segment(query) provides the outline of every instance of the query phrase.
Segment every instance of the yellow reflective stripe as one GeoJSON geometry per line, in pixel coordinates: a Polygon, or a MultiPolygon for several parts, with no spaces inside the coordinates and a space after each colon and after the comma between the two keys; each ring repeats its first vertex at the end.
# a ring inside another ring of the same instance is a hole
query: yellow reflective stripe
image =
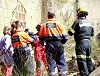
{"type": "Polygon", "coordinates": [[[77,58],[86,58],[86,55],[76,55],[77,58]]]}
{"type": "Polygon", "coordinates": [[[70,30],[74,35],[75,31],[71,28],[70,29],[70,30]]]}
{"type": "Polygon", "coordinates": [[[91,33],[94,34],[94,32],[91,33]]]}
{"type": "Polygon", "coordinates": [[[86,56],[86,58],[91,58],[91,56],[86,56]]]}
{"type": "Polygon", "coordinates": [[[81,55],[76,55],[77,58],[91,58],[91,56],[81,55]]]}

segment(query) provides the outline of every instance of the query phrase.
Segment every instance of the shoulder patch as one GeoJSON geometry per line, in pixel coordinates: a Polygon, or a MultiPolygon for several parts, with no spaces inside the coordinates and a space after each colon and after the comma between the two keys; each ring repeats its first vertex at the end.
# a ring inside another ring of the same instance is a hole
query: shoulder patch
{"type": "Polygon", "coordinates": [[[46,23],[46,28],[56,28],[56,23],[46,23]]]}
{"type": "Polygon", "coordinates": [[[16,37],[12,37],[12,43],[21,41],[19,40],[19,36],[14,36],[16,37]]]}

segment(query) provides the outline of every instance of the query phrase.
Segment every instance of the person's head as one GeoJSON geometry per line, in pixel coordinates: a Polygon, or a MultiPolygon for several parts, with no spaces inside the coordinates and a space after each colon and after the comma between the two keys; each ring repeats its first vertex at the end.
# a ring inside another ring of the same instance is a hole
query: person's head
{"type": "Polygon", "coordinates": [[[11,35],[10,31],[11,29],[11,27],[7,26],[6,25],[3,29],[3,33],[4,35],[7,34],[11,35]]]}
{"type": "Polygon", "coordinates": [[[54,11],[49,11],[48,14],[48,19],[51,19],[56,18],[55,13],[54,11]]]}
{"type": "Polygon", "coordinates": [[[24,33],[25,31],[28,35],[29,33],[29,28],[28,28],[26,29],[25,29],[24,33]]]}
{"type": "Polygon", "coordinates": [[[21,22],[17,20],[17,21],[12,22],[11,27],[11,36],[13,34],[16,29],[24,30],[23,29],[23,27],[22,22],[21,22]]]}
{"type": "Polygon", "coordinates": [[[80,7],[77,11],[77,14],[78,18],[81,17],[85,17],[89,14],[88,13],[85,7],[81,8],[80,7]]]}
{"type": "Polygon", "coordinates": [[[40,23],[36,25],[36,28],[39,33],[41,26],[44,24],[40,23]]]}

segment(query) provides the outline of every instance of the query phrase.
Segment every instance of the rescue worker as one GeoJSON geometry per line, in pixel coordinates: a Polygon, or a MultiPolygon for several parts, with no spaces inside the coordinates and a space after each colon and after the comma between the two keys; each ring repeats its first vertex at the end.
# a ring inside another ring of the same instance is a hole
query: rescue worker
{"type": "Polygon", "coordinates": [[[76,41],[76,49],[75,49],[76,51],[76,55],[79,69],[80,73],[81,76],[88,76],[93,70],[93,68],[91,58],[90,56],[91,52],[91,41],[90,43],[91,36],[95,35],[94,34],[94,29],[92,23],[87,20],[86,17],[88,14],[88,13],[85,7],[81,8],[79,8],[77,12],[78,13],[77,17],[78,15],[78,20],[75,21],[70,29],[69,29],[68,33],[70,36],[74,35],[75,43],[76,41]]]}
{"type": "Polygon", "coordinates": [[[49,72],[49,76],[55,76],[55,67],[57,64],[58,70],[58,72],[59,76],[66,76],[66,65],[64,55],[64,49],[63,44],[65,44],[68,39],[67,36],[66,30],[64,29],[63,25],[56,21],[56,19],[55,12],[53,11],[49,11],[48,14],[48,21],[41,26],[39,34],[40,42],[42,45],[43,46],[44,46],[43,41],[47,42],[46,43],[46,56],[48,64],[49,72]]]}
{"type": "Polygon", "coordinates": [[[43,46],[39,43],[39,34],[38,34],[40,30],[40,28],[42,24],[41,23],[37,24],[36,29],[37,29],[37,33],[35,34],[34,35],[35,40],[34,44],[31,45],[35,47],[34,54],[34,58],[36,62],[36,68],[37,76],[42,76],[41,69],[41,60],[42,60],[45,66],[47,72],[48,74],[48,64],[47,63],[45,50],[45,46],[41,47],[43,46]]]}
{"type": "MultiPolygon", "coordinates": [[[[14,49],[14,58],[15,66],[17,66],[17,69],[15,68],[17,71],[19,75],[27,76],[28,72],[29,74],[30,72],[27,65],[26,64],[27,58],[28,60],[27,50],[29,50],[29,46],[28,48],[27,44],[32,43],[34,43],[34,39],[29,36],[29,35],[24,32],[20,31],[23,30],[23,26],[21,22],[20,21],[16,21],[14,22],[13,22],[11,26],[12,28],[12,30],[16,28],[16,29],[17,30],[13,31],[13,35],[11,35],[12,37],[12,45],[14,49]]],[[[30,62],[29,65],[30,67],[30,62]]]]}

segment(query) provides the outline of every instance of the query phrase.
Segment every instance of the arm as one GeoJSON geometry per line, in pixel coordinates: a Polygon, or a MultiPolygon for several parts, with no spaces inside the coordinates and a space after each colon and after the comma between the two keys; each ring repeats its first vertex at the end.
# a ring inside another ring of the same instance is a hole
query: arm
{"type": "Polygon", "coordinates": [[[94,36],[94,28],[92,28],[92,31],[91,36],[94,36]]]}
{"type": "Polygon", "coordinates": [[[31,44],[35,42],[34,35],[32,39],[28,34],[24,33],[23,38],[28,42],[26,43],[31,44]]]}
{"type": "Polygon", "coordinates": [[[6,36],[4,42],[3,48],[5,51],[3,52],[6,52],[9,48],[11,44],[11,40],[10,36],[6,36]]]}
{"type": "Polygon", "coordinates": [[[44,30],[44,25],[42,25],[40,29],[39,36],[39,42],[43,47],[44,43],[44,37],[43,39],[44,34],[45,30],[44,32],[45,28],[44,30]]]}
{"type": "Polygon", "coordinates": [[[74,35],[75,31],[75,27],[77,23],[76,20],[68,31],[68,33],[70,36],[74,35]]]}
{"type": "Polygon", "coordinates": [[[64,44],[66,43],[68,39],[66,31],[64,27],[63,26],[62,24],[62,38],[61,43],[64,44]]]}
{"type": "Polygon", "coordinates": [[[34,36],[32,32],[28,32],[30,33],[28,34],[30,37],[34,39],[34,36]]]}

